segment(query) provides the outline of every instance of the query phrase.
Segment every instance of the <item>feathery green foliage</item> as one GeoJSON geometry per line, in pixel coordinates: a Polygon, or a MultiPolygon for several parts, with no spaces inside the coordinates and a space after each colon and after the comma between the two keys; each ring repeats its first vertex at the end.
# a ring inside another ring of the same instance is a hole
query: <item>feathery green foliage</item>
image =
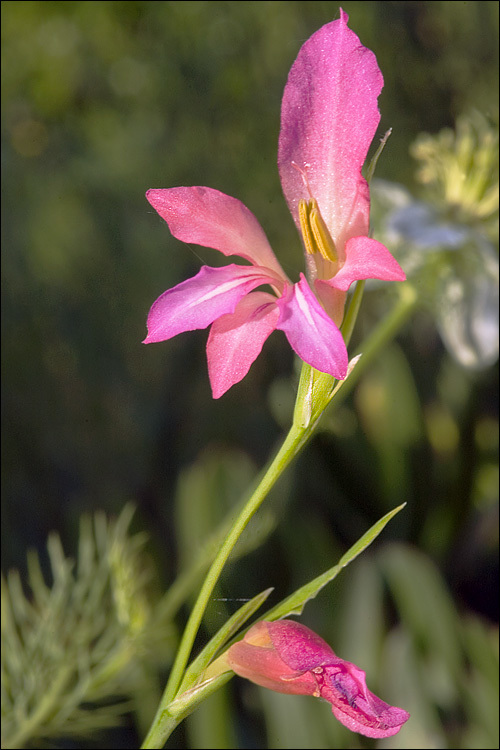
{"type": "Polygon", "coordinates": [[[102,513],[82,518],[77,562],[65,557],[58,534],[51,534],[47,544],[51,581],[48,585],[37,553],[28,553],[28,578],[30,593],[26,596],[18,571],[11,571],[2,583],[2,747],[21,747],[47,738],[87,735],[119,723],[121,715],[133,707],[132,697],[141,684],[147,651],[154,642],[157,658],[168,656],[170,646],[169,631],[157,622],[151,633],[151,609],[145,594],[151,575],[151,569],[143,552],[145,535],[127,536],[133,510],[129,504],[116,521],[108,521],[102,513]]]}

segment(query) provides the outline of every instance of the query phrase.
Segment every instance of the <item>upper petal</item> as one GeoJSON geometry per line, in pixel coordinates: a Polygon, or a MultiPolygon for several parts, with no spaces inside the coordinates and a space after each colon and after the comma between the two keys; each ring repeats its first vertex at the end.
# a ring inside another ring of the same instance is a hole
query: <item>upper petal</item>
{"type": "Polygon", "coordinates": [[[252,212],[240,201],[217,190],[206,187],[178,187],[169,189],[151,189],[147,191],[146,198],[168,225],[172,234],[179,240],[217,249],[226,256],[237,255],[246,259],[255,265],[264,266],[272,270],[286,282],[286,276],[273,251],[261,226],[252,212]]]}
{"type": "Polygon", "coordinates": [[[152,305],[147,320],[148,334],[143,343],[164,341],[182,332],[204,328],[222,315],[233,312],[240,299],[253,289],[260,285],[276,283],[274,278],[267,269],[253,266],[240,266],[231,264],[220,268],[203,266],[197,275],[164,292],[152,305]]]}
{"type": "Polygon", "coordinates": [[[317,284],[325,283],[337,289],[347,291],[353,282],[362,279],[377,279],[387,281],[402,281],[406,279],[405,273],[386,247],[381,243],[365,236],[350,238],[346,246],[346,260],[335,276],[329,280],[317,282],[317,284]]]}
{"type": "Polygon", "coordinates": [[[256,291],[243,297],[232,314],[228,313],[215,320],[211,328],[207,343],[207,357],[210,381],[214,398],[219,398],[233,385],[243,379],[259,354],[266,339],[275,328],[279,313],[275,297],[267,293],[256,291]]]}
{"type": "Polygon", "coordinates": [[[270,638],[274,647],[282,660],[293,670],[311,670],[331,661],[336,656],[330,646],[312,630],[298,622],[285,619],[266,623],[270,638]]]}
{"type": "Polygon", "coordinates": [[[301,274],[301,280],[296,284],[286,287],[283,296],[276,301],[281,312],[277,328],[284,331],[291,346],[298,356],[317,370],[327,373],[338,379],[342,379],[346,376],[348,364],[348,358],[345,344],[341,333],[335,324],[322,308],[309,286],[303,274],[301,274]]]}
{"type": "Polygon", "coordinates": [[[348,16],[342,10],[340,19],[325,25],[310,37],[302,47],[290,71],[284,93],[282,104],[278,157],[279,168],[283,190],[294,219],[298,227],[298,200],[310,198],[301,171],[305,173],[312,196],[317,200],[320,210],[341,257],[344,244],[350,237],[368,234],[369,206],[369,187],[360,173],[380,119],[377,103],[377,99],[383,85],[383,79],[374,54],[360,43],[359,39],[347,26],[348,16]]]}

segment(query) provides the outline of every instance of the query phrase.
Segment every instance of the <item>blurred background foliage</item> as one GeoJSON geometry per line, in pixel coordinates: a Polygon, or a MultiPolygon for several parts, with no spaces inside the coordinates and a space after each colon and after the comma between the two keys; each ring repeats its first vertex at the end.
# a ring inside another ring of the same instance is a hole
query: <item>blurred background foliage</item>
{"type": "MultiPolygon", "coordinates": [[[[289,420],[296,379],[293,359],[283,336],[275,333],[245,380],[218,401],[211,400],[204,353],[206,332],[196,332],[157,346],[141,347],[148,308],[161,292],[197,271],[201,263],[224,263],[215,251],[179,244],[144,199],[146,188],[196,184],[213,186],[242,200],[258,217],[287,272],[295,279],[303,264],[300,244],[282,196],[276,165],[280,101],[288,70],[302,44],[318,27],[339,15],[337,2],[31,2],[2,2],[2,332],[3,336],[2,569],[18,568],[25,576],[27,548],[39,550],[43,571],[49,570],[45,549],[48,533],[57,529],[66,552],[75,555],[81,513],[101,509],[112,516],[131,499],[137,507],[134,525],[148,532],[158,591],[167,590],[269,456],[289,420]]],[[[375,544],[307,608],[302,621],[319,632],[341,656],[365,667],[371,690],[412,712],[412,721],[383,747],[497,747],[498,743],[495,648],[498,619],[498,363],[467,370],[444,347],[431,309],[423,307],[373,366],[278,487],[260,531],[264,544],[230,566],[205,621],[206,634],[214,632],[243,599],[273,585],[278,600],[331,565],[377,518],[402,501],[409,503],[375,544]]],[[[377,177],[403,184],[409,192],[426,196],[409,149],[423,131],[433,135],[473,109],[498,126],[498,2],[348,2],[342,4],[363,44],[374,50],[385,78],[380,135],[391,126],[394,132],[377,167],[377,177]]],[[[182,726],[169,742],[172,747],[372,747],[374,743],[349,733],[332,718],[329,707],[307,698],[279,696],[234,679],[182,726]]],[[[122,727],[71,747],[136,747],[153,706],[135,705],[122,727]]],[[[368,333],[391,302],[377,290],[367,293],[358,331],[368,333]]],[[[184,609],[174,623],[182,627],[184,609]]]]}

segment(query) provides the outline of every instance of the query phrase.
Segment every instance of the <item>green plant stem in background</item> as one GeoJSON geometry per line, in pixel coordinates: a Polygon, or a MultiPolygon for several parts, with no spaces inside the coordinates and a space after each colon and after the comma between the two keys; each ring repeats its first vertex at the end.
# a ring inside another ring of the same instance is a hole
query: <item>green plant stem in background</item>
{"type": "Polygon", "coordinates": [[[361,355],[359,360],[351,375],[333,397],[336,405],[345,400],[359,379],[381,350],[395,337],[411,316],[416,308],[419,300],[417,291],[410,283],[406,282],[398,287],[399,299],[397,303],[388,315],[374,330],[357,349],[356,355],[361,355]]]}
{"type": "Polygon", "coordinates": [[[243,507],[227,535],[207,574],[186,626],[169,679],[157,712],[142,748],[161,748],[173,730],[187,713],[174,715],[167,709],[175,698],[185,670],[197,632],[214,588],[233,549],[245,528],[283,472],[300,452],[313,434],[319,422],[319,418],[327,405],[340,402],[340,392],[346,397],[368,365],[380,351],[397,333],[407,320],[417,304],[418,297],[416,292],[408,283],[400,286],[400,300],[360,347],[361,358],[346,380],[342,382],[325,397],[324,393],[312,395],[311,414],[315,416],[306,423],[300,424],[296,420],[275,457],[264,471],[256,487],[244,503],[243,507]],[[321,403],[321,413],[317,408],[321,403]]]}

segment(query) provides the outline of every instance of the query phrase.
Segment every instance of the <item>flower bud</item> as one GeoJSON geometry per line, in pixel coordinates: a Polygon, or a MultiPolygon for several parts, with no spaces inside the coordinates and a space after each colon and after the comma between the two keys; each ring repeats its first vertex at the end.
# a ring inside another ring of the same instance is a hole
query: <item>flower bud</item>
{"type": "Polygon", "coordinates": [[[405,710],[389,705],[368,690],[365,672],[353,664],[338,658],[328,644],[311,630],[299,623],[289,620],[271,622],[262,621],[251,627],[244,638],[229,648],[225,656],[227,662],[235,673],[257,684],[280,693],[303,694],[322,698],[331,703],[333,713],[338,720],[352,731],[374,738],[388,737],[397,733],[410,716],[405,710]]]}

